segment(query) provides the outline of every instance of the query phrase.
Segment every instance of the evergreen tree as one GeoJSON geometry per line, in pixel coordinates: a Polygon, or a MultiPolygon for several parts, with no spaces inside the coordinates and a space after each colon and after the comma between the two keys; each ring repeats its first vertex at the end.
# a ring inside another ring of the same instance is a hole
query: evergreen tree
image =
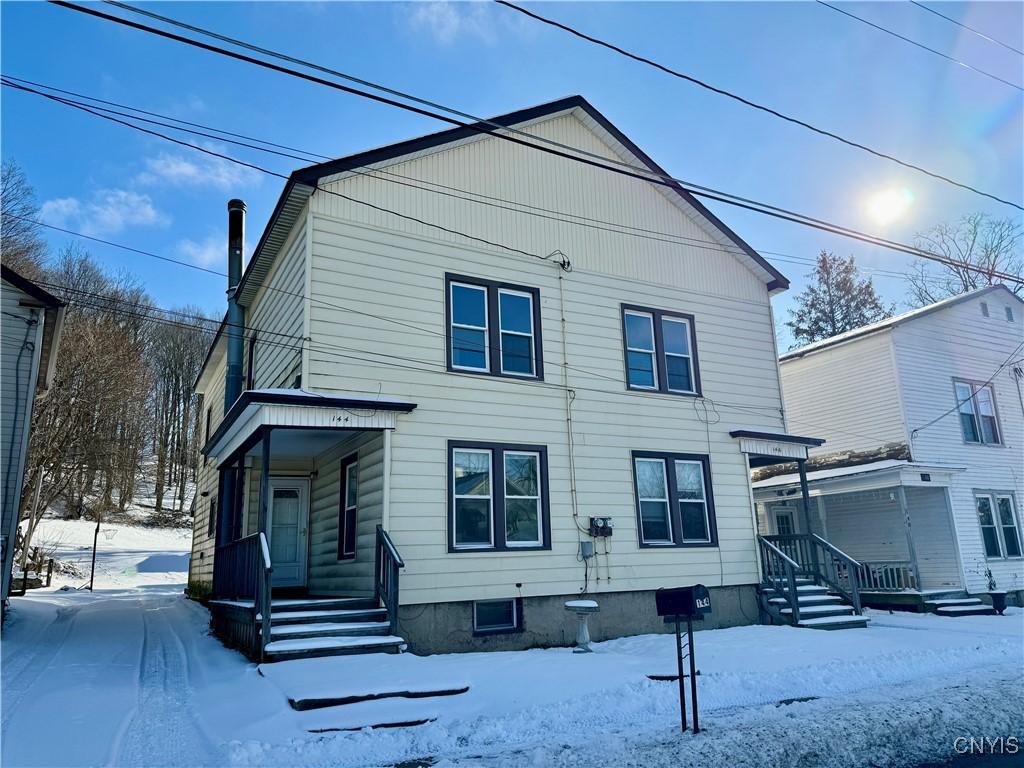
{"type": "Polygon", "coordinates": [[[895,305],[885,305],[877,294],[870,278],[859,279],[853,256],[845,259],[823,250],[818,257],[814,272],[808,275],[813,281],[797,298],[797,307],[790,310],[790,319],[786,324],[791,330],[798,346],[827,338],[887,318],[895,312],[895,305]]]}

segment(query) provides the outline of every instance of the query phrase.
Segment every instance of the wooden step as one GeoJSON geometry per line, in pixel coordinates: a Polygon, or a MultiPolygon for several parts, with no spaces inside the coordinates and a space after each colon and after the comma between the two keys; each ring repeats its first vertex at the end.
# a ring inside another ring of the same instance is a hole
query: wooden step
{"type": "MultiPolygon", "coordinates": [[[[799,611],[802,622],[804,617],[812,618],[832,616],[848,616],[855,615],[853,610],[850,606],[839,604],[841,605],[801,606],[799,611]]],[[[784,608],[779,612],[785,616],[791,616],[793,612],[791,608],[784,608]]]]}
{"type": "Polygon", "coordinates": [[[954,605],[940,606],[934,612],[938,616],[956,617],[980,615],[995,615],[996,611],[990,606],[979,601],[975,604],[969,605],[954,605]]]}
{"type": "MultiPolygon", "coordinates": [[[[816,595],[798,594],[798,603],[801,607],[806,606],[837,604],[842,604],[842,599],[836,596],[830,595],[816,595]]],[[[788,605],[788,600],[784,597],[773,597],[769,599],[769,603],[773,605],[788,605]]]]}
{"type": "Polygon", "coordinates": [[[382,608],[368,609],[311,610],[276,612],[272,609],[271,618],[271,624],[321,623],[328,622],[340,623],[349,622],[381,621],[385,619],[387,614],[386,610],[382,608]]]}
{"type": "Polygon", "coordinates": [[[804,628],[823,630],[834,630],[860,628],[865,628],[869,620],[863,616],[852,615],[850,616],[840,616],[818,617],[800,620],[797,626],[804,628]]]}
{"type": "Polygon", "coordinates": [[[287,624],[272,624],[271,639],[285,639],[357,635],[361,636],[382,635],[389,634],[391,624],[387,621],[374,622],[331,622],[287,624]]]}
{"type": "Polygon", "coordinates": [[[360,610],[373,609],[378,607],[375,601],[371,598],[274,598],[271,604],[271,614],[294,611],[321,610],[337,610],[356,609],[360,610]]]}
{"type": "Polygon", "coordinates": [[[265,654],[275,661],[311,657],[380,652],[398,653],[405,647],[405,641],[401,637],[387,635],[383,636],[358,636],[302,638],[275,640],[267,644],[264,649],[265,654]]]}

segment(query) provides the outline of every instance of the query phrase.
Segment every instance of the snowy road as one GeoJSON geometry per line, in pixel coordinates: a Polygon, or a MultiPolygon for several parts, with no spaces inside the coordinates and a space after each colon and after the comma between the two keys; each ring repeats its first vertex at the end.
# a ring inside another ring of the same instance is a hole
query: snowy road
{"type": "Polygon", "coordinates": [[[950,758],[956,736],[1024,737],[1024,688],[1021,677],[1024,612],[1011,608],[1007,616],[952,619],[931,616],[873,613],[870,629],[829,633],[778,627],[742,627],[698,633],[703,735],[679,734],[675,685],[646,679],[674,668],[671,636],[640,636],[595,644],[594,654],[578,656],[565,649],[423,657],[347,657],[279,663],[265,674],[209,635],[207,611],[182,597],[181,587],[158,584],[96,593],[41,591],[14,600],[2,641],[2,763],[5,767],[54,766],[389,766],[406,761],[429,761],[438,766],[778,766],[907,766],[950,758]],[[393,699],[301,712],[289,708],[283,686],[323,693],[375,683],[388,674],[403,676],[406,684],[440,685],[455,679],[471,688],[465,695],[441,699],[393,699]],[[321,733],[312,730],[413,718],[436,718],[424,727],[321,733]]]}

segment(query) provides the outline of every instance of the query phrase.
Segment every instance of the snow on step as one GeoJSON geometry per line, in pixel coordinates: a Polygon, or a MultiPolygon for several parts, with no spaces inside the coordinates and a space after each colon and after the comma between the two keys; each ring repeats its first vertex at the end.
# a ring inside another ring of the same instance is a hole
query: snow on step
{"type": "Polygon", "coordinates": [[[353,649],[392,646],[400,645],[405,643],[404,638],[389,635],[387,636],[355,636],[325,637],[277,640],[268,643],[265,647],[265,652],[270,654],[291,653],[338,649],[353,649]]]}
{"type": "MultiPolygon", "coordinates": [[[[826,613],[831,613],[840,610],[852,612],[852,608],[848,606],[840,604],[833,604],[829,605],[818,605],[800,606],[800,615],[806,615],[826,613]]],[[[792,614],[792,608],[783,608],[780,612],[787,615],[792,614]]]]}
{"type": "Polygon", "coordinates": [[[869,619],[863,616],[851,615],[853,616],[843,616],[823,617],[807,619],[801,619],[798,625],[802,627],[819,628],[837,628],[843,626],[860,627],[866,625],[869,619]]]}
{"type": "Polygon", "coordinates": [[[271,604],[272,610],[277,609],[288,610],[306,608],[314,609],[318,607],[325,608],[342,608],[372,603],[372,598],[280,598],[272,600],[271,604]]]}
{"type": "MultiPolygon", "coordinates": [[[[356,617],[363,618],[386,615],[386,609],[379,608],[377,609],[349,609],[327,610],[294,611],[280,612],[275,614],[272,609],[271,616],[272,620],[279,622],[288,622],[302,619],[331,618],[342,620],[349,617],[356,617]]],[[[261,615],[257,615],[257,619],[262,619],[261,615]]]]}
{"type": "MultiPolygon", "coordinates": [[[[838,604],[843,603],[840,597],[828,595],[808,595],[804,594],[798,596],[798,602],[801,606],[805,604],[811,605],[838,604]]],[[[788,599],[783,597],[769,598],[769,602],[774,605],[781,605],[788,604],[788,599]]]]}
{"type": "Polygon", "coordinates": [[[943,599],[926,601],[926,605],[938,607],[950,606],[967,605],[974,606],[985,605],[979,598],[963,598],[961,599],[943,599]]]}
{"type": "Polygon", "coordinates": [[[981,611],[994,613],[994,609],[982,602],[972,605],[956,605],[939,607],[936,612],[940,614],[968,614],[981,611]]]}
{"type": "Polygon", "coordinates": [[[391,628],[389,622],[384,621],[380,622],[343,622],[288,624],[274,625],[271,630],[272,637],[302,634],[329,634],[333,633],[346,634],[353,634],[375,632],[391,628]]]}

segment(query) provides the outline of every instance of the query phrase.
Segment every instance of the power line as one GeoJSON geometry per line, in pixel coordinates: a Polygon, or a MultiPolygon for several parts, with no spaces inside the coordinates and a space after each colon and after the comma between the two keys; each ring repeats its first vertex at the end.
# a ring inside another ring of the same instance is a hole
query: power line
{"type": "MultiPolygon", "coordinates": [[[[657,180],[653,182],[675,188],[681,185],[685,185],[685,190],[691,194],[700,194],[705,197],[736,205],[743,203],[752,204],[753,202],[739,197],[670,177],[661,172],[648,169],[641,169],[629,164],[618,162],[601,156],[599,160],[589,159],[580,155],[593,155],[593,153],[527,134],[533,141],[527,141],[509,133],[521,134],[520,131],[496,124],[491,121],[474,119],[477,123],[469,123],[415,106],[397,101],[393,99],[364,91],[335,82],[259,59],[197,40],[109,14],[87,7],[75,5],[64,0],[49,0],[55,5],[89,15],[152,34],[258,66],[292,76],[391,106],[439,120],[475,131],[482,134],[492,135],[505,140],[569,159],[610,170],[629,176],[650,181],[653,174],[657,180]],[[562,147],[577,154],[570,154],[552,147],[537,145],[534,141],[544,141],[548,144],[562,147]],[[733,198],[738,202],[721,199],[723,195],[733,198]],[[614,165],[625,166],[620,168],[614,165]]],[[[112,4],[125,9],[187,28],[215,38],[231,40],[235,44],[257,50],[255,46],[240,41],[236,41],[198,27],[191,26],[170,18],[157,15],[151,12],[138,9],[123,3],[118,3],[107,0],[112,4]]],[[[1024,210],[1024,206],[981,191],[953,180],[899,160],[889,155],[883,155],[872,150],[867,150],[906,166],[951,183],[1002,203],[1024,210]]],[[[350,76],[336,73],[321,66],[302,61],[303,65],[323,71],[327,71],[350,80],[357,80],[350,76]]],[[[391,89],[364,81],[358,81],[365,83],[379,90],[390,93],[398,93],[391,89]]],[[[791,215],[799,215],[789,211],[764,204],[757,204],[766,208],[791,215]]],[[[291,61],[300,61],[275,52],[267,52],[273,56],[291,61]]],[[[424,100],[402,94],[403,97],[423,104],[424,100]]],[[[861,148],[868,149],[862,145],[853,144],[861,148]]],[[[268,49],[257,49],[266,53],[268,49]]],[[[455,112],[449,108],[445,108],[446,111],[455,112]]],[[[801,123],[791,118],[787,118],[794,122],[801,123]]],[[[817,221],[805,216],[810,221],[817,221]]]]}
{"type": "Polygon", "coordinates": [[[916,0],[909,0],[912,4],[926,11],[942,18],[986,40],[1018,54],[1024,55],[1024,51],[1013,47],[984,33],[953,18],[931,8],[916,0]]]}
{"type": "MultiPolygon", "coordinates": [[[[779,208],[733,196],[733,200],[728,198],[702,192],[693,193],[749,210],[864,242],[970,271],[983,271],[978,267],[958,264],[940,255],[907,245],[863,233],[779,208]]],[[[99,111],[93,108],[16,83],[5,77],[2,82],[6,86],[32,93],[62,104],[196,151],[286,180],[288,176],[207,148],[186,142],[99,111]]],[[[543,256],[472,235],[349,196],[317,185],[315,189],[351,202],[489,245],[542,260],[550,260],[559,256],[562,268],[567,271],[572,268],[568,260],[559,250],[543,256]]],[[[628,172],[532,145],[501,134],[489,134],[592,165],[654,183],[677,188],[676,182],[663,182],[638,176],[628,172]]],[[[1014,282],[1021,282],[1020,278],[1006,273],[992,273],[992,276],[1014,282]]],[[[50,0],[62,4],[61,0],[50,0]]]]}
{"type": "Polygon", "coordinates": [[[806,121],[783,113],[771,107],[761,104],[638,54],[633,53],[619,46],[585,33],[575,28],[531,11],[506,0],[494,0],[499,4],[509,8],[540,22],[557,28],[589,42],[608,49],[628,58],[655,68],[665,73],[783,120],[844,144],[958,187],[1023,210],[1023,206],[915,164],[900,159],[891,154],[880,151],[831,131],[816,126],[806,121]]]}
{"type": "Polygon", "coordinates": [[[1024,91],[1023,87],[965,62],[873,22],[822,0],[815,0],[821,5],[846,16],[919,48],[929,52],[953,63],[1011,87],[1019,91],[1024,91]]]}

